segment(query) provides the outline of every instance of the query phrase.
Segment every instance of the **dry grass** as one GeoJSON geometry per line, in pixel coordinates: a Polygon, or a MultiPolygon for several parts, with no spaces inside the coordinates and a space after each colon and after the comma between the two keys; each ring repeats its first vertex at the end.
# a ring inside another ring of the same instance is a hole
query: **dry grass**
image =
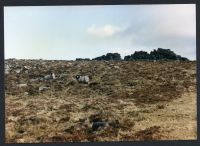
{"type": "Polygon", "coordinates": [[[26,65],[32,67],[28,73],[23,73],[17,74],[13,71],[5,77],[6,85],[5,84],[6,93],[6,143],[27,143],[50,142],[81,141],[125,141],[148,140],[188,140],[197,139],[196,100],[196,62],[129,62],[123,61],[119,62],[89,61],[72,62],[64,61],[23,61],[10,62],[10,64],[26,65]],[[36,78],[45,75],[50,71],[54,71],[57,78],[51,82],[49,81],[38,81],[30,82],[30,79],[36,78]],[[90,84],[79,84],[73,78],[77,74],[89,75],[91,79],[90,84]],[[107,125],[97,130],[92,130],[92,125],[95,120],[107,123],[107,125]],[[51,89],[41,92],[37,89],[41,86],[46,86],[51,89]],[[27,87],[17,87],[17,84],[27,83],[27,87]],[[120,68],[113,68],[117,66],[120,68]]]}

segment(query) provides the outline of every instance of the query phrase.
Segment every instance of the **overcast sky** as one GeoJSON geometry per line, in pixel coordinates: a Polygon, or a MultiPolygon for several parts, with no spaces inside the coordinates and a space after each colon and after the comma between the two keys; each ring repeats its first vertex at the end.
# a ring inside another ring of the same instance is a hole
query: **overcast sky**
{"type": "Polygon", "coordinates": [[[110,52],[112,53],[116,52],[120,53],[122,57],[141,50],[149,52],[154,49],[161,48],[169,49],[182,56],[196,61],[196,23],[195,4],[180,4],[178,5],[126,5],[104,6],[61,6],[21,7],[5,7],[4,12],[5,26],[4,30],[5,34],[5,58],[30,59],[52,59],[73,60],[76,58],[93,58],[110,52]]]}

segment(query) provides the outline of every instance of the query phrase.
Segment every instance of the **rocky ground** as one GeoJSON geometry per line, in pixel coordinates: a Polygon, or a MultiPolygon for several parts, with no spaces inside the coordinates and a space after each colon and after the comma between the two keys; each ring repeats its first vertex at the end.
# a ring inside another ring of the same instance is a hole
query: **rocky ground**
{"type": "Polygon", "coordinates": [[[159,61],[155,62],[139,61],[62,61],[28,60],[17,60],[11,59],[5,61],[5,68],[6,128],[6,143],[26,143],[80,141],[127,141],[150,140],[190,140],[197,139],[196,82],[196,61],[159,61]],[[79,84],[75,78],[76,74],[83,75],[88,75],[90,79],[89,84],[79,84]],[[51,72],[55,73],[56,78],[52,80],[43,80],[44,76],[50,74],[51,72]]]}

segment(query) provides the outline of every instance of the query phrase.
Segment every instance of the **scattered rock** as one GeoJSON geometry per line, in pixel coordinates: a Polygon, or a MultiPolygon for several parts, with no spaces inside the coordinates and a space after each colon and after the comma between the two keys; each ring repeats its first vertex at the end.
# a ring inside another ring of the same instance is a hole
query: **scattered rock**
{"type": "Polygon", "coordinates": [[[10,70],[9,69],[5,69],[5,74],[9,74],[10,72],[10,70]]]}
{"type": "Polygon", "coordinates": [[[13,121],[16,122],[21,118],[18,117],[10,116],[6,119],[9,121],[13,121]]]}
{"type": "Polygon", "coordinates": [[[92,126],[92,130],[95,131],[99,129],[100,128],[101,128],[105,127],[107,123],[105,122],[93,122],[92,126]]]}
{"type": "Polygon", "coordinates": [[[20,68],[16,68],[18,69],[14,69],[14,70],[17,74],[21,73],[22,69],[20,68]]]}
{"type": "Polygon", "coordinates": [[[33,79],[28,80],[31,82],[39,81],[43,81],[45,79],[41,78],[35,78],[33,79]]]}
{"type": "Polygon", "coordinates": [[[121,67],[117,66],[114,66],[115,69],[119,69],[121,67]]]}
{"type": "Polygon", "coordinates": [[[21,138],[22,139],[17,139],[16,142],[19,143],[25,143],[25,139],[21,138]]]}
{"type": "Polygon", "coordinates": [[[26,84],[18,84],[17,87],[26,87],[28,85],[26,84]]]}
{"type": "Polygon", "coordinates": [[[39,91],[44,91],[50,89],[50,88],[45,86],[41,86],[40,88],[39,86],[39,91]]]}
{"type": "Polygon", "coordinates": [[[83,83],[88,84],[89,82],[89,76],[85,75],[87,76],[83,76],[77,75],[76,78],[79,83],[83,83]]]}
{"type": "Polygon", "coordinates": [[[9,74],[11,70],[9,65],[7,64],[5,64],[5,74],[9,74]]]}
{"type": "Polygon", "coordinates": [[[50,75],[48,75],[44,76],[45,81],[46,80],[50,80],[55,79],[55,74],[54,73],[50,73],[50,75]]]}
{"type": "Polygon", "coordinates": [[[32,68],[29,66],[24,66],[24,69],[28,70],[32,68]]]}

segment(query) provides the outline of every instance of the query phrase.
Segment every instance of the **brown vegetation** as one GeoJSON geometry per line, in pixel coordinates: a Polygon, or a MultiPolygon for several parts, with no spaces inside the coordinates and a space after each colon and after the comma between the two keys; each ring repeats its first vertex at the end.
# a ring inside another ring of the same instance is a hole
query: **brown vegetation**
{"type": "Polygon", "coordinates": [[[62,142],[71,141],[124,141],[147,140],[185,140],[197,138],[196,125],[196,62],[188,61],[156,61],[158,62],[138,61],[55,61],[33,60],[8,60],[7,62],[10,66],[10,73],[5,75],[6,107],[6,143],[62,142]],[[77,82],[75,78],[76,74],[83,75],[87,75],[91,78],[89,84],[82,84],[77,82]],[[54,72],[57,78],[53,80],[41,80],[39,79],[51,72],[54,72]],[[16,73],[15,68],[18,66],[23,67],[28,65],[28,69],[16,73]],[[104,125],[94,130],[93,127],[96,122],[104,125]],[[45,87],[44,90],[39,90],[40,87],[45,87]]]}

